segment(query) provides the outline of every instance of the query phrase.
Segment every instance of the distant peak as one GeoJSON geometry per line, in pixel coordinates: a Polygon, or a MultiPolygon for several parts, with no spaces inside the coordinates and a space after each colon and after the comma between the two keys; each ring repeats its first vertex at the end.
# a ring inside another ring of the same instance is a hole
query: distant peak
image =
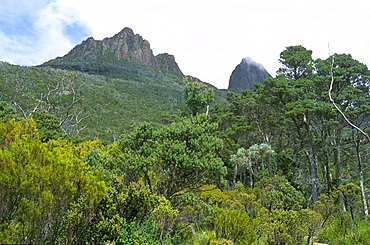
{"type": "Polygon", "coordinates": [[[242,65],[243,64],[247,66],[247,67],[252,66],[257,67],[262,70],[265,70],[264,66],[262,64],[255,61],[250,57],[249,56],[244,58],[243,58],[240,64],[242,65]]]}
{"type": "Polygon", "coordinates": [[[265,69],[263,65],[254,61],[251,57],[246,57],[242,59],[240,64],[236,66],[230,77],[228,89],[233,92],[238,93],[242,93],[242,91],[247,89],[252,90],[255,88],[254,83],[263,83],[265,78],[271,77],[269,73],[265,69]]]}
{"type": "Polygon", "coordinates": [[[86,41],[91,42],[91,41],[95,41],[96,40],[92,37],[90,37],[86,39],[86,41]]]}
{"type": "Polygon", "coordinates": [[[243,58],[241,63],[245,63],[249,65],[252,64],[256,64],[260,65],[262,64],[258,63],[252,59],[252,58],[248,56],[248,57],[243,58]]]}
{"type": "Polygon", "coordinates": [[[256,63],[252,58],[248,56],[248,57],[243,58],[242,61],[242,62],[251,63],[256,63]]]}
{"type": "Polygon", "coordinates": [[[134,33],[132,29],[128,27],[125,27],[125,28],[121,30],[118,34],[124,33],[128,33],[129,34],[134,35],[134,33]]]}
{"type": "Polygon", "coordinates": [[[125,27],[121,30],[124,31],[132,31],[130,32],[134,31],[132,29],[128,27],[125,27]]]}

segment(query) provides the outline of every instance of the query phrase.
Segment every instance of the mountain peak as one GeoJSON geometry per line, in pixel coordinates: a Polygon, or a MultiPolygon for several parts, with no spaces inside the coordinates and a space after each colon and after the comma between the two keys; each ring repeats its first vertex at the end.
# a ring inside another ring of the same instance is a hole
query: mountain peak
{"type": "MultiPolygon", "coordinates": [[[[117,40],[119,39],[128,40],[132,39],[136,36],[135,35],[132,29],[127,27],[126,27],[112,37],[108,38],[106,38],[102,41],[106,40],[111,39],[117,40]]],[[[143,39],[140,35],[136,34],[138,36],[135,38],[139,39],[143,40],[143,39]]]]}
{"type": "Polygon", "coordinates": [[[132,29],[128,27],[126,27],[122,29],[117,35],[122,33],[126,33],[132,35],[134,35],[134,33],[132,29]]]}
{"type": "Polygon", "coordinates": [[[135,34],[132,29],[126,27],[112,37],[105,38],[102,40],[96,40],[92,37],[90,37],[72,49],[68,54],[61,58],[58,58],[52,61],[47,62],[49,66],[51,63],[65,60],[80,61],[90,61],[119,62],[124,60],[136,64],[138,64],[173,72],[178,74],[183,75],[173,56],[165,56],[160,55],[158,59],[154,54],[148,41],[138,34],[135,34]]]}
{"type": "Polygon", "coordinates": [[[94,42],[96,40],[92,37],[90,37],[84,41],[88,42],[94,42]]]}
{"type": "Polygon", "coordinates": [[[255,88],[254,83],[263,83],[265,78],[272,77],[266,70],[262,64],[256,62],[250,57],[246,57],[242,59],[240,64],[236,66],[230,77],[228,90],[236,93],[240,93],[244,90],[252,90],[255,88]]]}
{"type": "Polygon", "coordinates": [[[260,65],[260,64],[254,61],[251,57],[248,56],[243,58],[241,63],[246,63],[247,65],[251,65],[256,64],[260,65]]]}

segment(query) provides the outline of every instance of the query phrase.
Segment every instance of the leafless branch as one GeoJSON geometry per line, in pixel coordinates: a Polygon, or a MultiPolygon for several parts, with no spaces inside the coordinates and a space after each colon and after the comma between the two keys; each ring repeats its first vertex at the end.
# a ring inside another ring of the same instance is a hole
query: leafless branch
{"type": "Polygon", "coordinates": [[[357,126],[350,121],[347,117],[340,109],[337,105],[332,97],[332,93],[331,93],[333,88],[334,78],[333,72],[334,60],[334,55],[332,55],[332,61],[330,71],[331,77],[331,81],[329,91],[329,95],[330,101],[334,106],[336,109],[342,116],[349,125],[354,128],[360,132],[370,141],[370,137],[367,133],[357,126]]]}
{"type": "Polygon", "coordinates": [[[51,93],[58,90],[60,85],[60,84],[59,81],[54,89],[49,89],[49,86],[47,86],[48,90],[47,97],[46,95],[46,100],[48,104],[52,104],[51,103],[49,99],[51,93]]]}
{"type": "Polygon", "coordinates": [[[75,104],[79,101],[76,97],[76,92],[73,86],[71,86],[72,96],[73,94],[72,98],[72,102],[68,105],[66,109],[66,113],[63,118],[61,118],[60,122],[60,126],[62,126],[70,116],[71,110],[74,105],[75,104]]]}

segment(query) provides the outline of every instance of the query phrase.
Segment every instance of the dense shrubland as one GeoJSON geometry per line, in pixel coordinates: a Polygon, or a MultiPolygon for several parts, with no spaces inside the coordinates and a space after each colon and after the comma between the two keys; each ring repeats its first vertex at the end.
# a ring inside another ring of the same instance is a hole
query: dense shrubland
{"type": "MultiPolygon", "coordinates": [[[[49,106],[65,108],[73,103],[73,96],[54,101],[52,96],[41,99],[29,91],[28,102],[35,111],[26,112],[22,104],[1,102],[0,107],[0,243],[61,244],[305,244],[316,242],[331,244],[370,244],[370,225],[368,218],[370,142],[368,138],[370,113],[369,74],[367,67],[346,54],[335,54],[325,60],[313,60],[310,51],[300,46],[292,46],[283,51],[280,57],[281,67],[277,76],[267,79],[253,91],[245,91],[241,94],[228,93],[228,104],[212,103],[209,114],[205,114],[207,105],[212,101],[213,93],[205,86],[188,78],[184,80],[184,90],[187,113],[175,114],[168,113],[161,123],[143,123],[127,132],[122,128],[121,135],[112,144],[96,139],[92,140],[71,138],[61,120],[66,117],[57,118],[52,110],[42,110],[49,106]]],[[[23,88],[16,72],[0,79],[15,79],[18,89],[12,89],[14,95],[23,88]]],[[[99,100],[109,100],[114,92],[110,90],[101,93],[99,100]]],[[[58,74],[61,79],[78,76],[90,76],[83,74],[58,74]]],[[[2,86],[2,94],[10,95],[10,88],[2,86]]],[[[103,117],[104,112],[97,111],[103,120],[112,120],[103,117]]],[[[117,103],[125,104],[117,93],[117,103]]],[[[50,78],[53,82],[53,71],[42,67],[51,73],[50,78]]],[[[88,93],[83,88],[79,87],[80,93],[88,93]]],[[[34,86],[46,86],[35,82],[34,86]]]]}

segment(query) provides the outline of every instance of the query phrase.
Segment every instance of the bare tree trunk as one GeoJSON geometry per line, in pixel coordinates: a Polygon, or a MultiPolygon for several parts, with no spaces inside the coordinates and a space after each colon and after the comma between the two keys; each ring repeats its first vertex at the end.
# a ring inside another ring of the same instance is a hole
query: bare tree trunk
{"type": "Polygon", "coordinates": [[[325,180],[327,188],[327,192],[330,192],[332,190],[333,186],[332,182],[333,182],[332,176],[330,171],[329,160],[329,154],[326,149],[322,158],[323,164],[323,171],[325,178],[325,180]]]}
{"type": "MultiPolygon", "coordinates": [[[[336,176],[336,186],[338,187],[342,185],[342,173],[341,154],[341,131],[338,127],[335,131],[334,150],[334,161],[336,176]]],[[[340,200],[341,206],[343,211],[346,211],[346,205],[342,194],[340,194],[340,200]]]]}
{"type": "Polygon", "coordinates": [[[334,161],[336,173],[336,184],[338,188],[342,183],[342,178],[341,174],[342,170],[341,161],[341,157],[340,134],[340,130],[338,129],[336,133],[336,137],[334,144],[334,161]]]}
{"type": "Polygon", "coordinates": [[[317,162],[314,156],[313,157],[312,149],[310,150],[305,150],[305,153],[308,159],[309,163],[309,172],[310,170],[309,178],[310,176],[311,194],[310,199],[308,202],[308,204],[313,203],[319,200],[319,193],[320,183],[318,175],[318,171],[317,162]]]}
{"type": "Polygon", "coordinates": [[[369,215],[368,206],[366,198],[365,190],[364,185],[364,170],[361,156],[360,151],[360,141],[355,139],[354,141],[356,146],[356,153],[358,164],[358,168],[360,180],[361,195],[363,204],[364,212],[365,216],[369,215]]]}
{"type": "Polygon", "coordinates": [[[236,181],[238,169],[238,165],[236,164],[235,163],[234,170],[233,183],[233,187],[235,190],[236,186],[236,181]]]}

